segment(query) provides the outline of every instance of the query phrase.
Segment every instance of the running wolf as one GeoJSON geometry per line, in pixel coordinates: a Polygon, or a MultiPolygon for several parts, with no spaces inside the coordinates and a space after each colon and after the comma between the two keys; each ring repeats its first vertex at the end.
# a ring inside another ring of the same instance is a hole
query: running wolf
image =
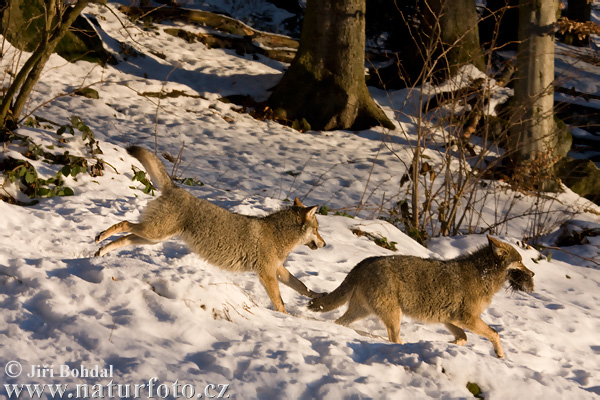
{"type": "Polygon", "coordinates": [[[258,276],[276,310],[287,314],[280,294],[278,280],[304,295],[314,299],[318,294],[310,290],[286,269],[283,264],[290,252],[298,245],[306,245],[313,250],[325,246],[325,242],[318,232],[318,224],[315,214],[318,206],[306,207],[296,198],[293,206],[261,218],[232,213],[205,200],[197,198],[173,183],[161,161],[151,151],[133,145],[126,150],[141,162],[157,188],[162,192],[160,197],[150,202],[144,210],[139,223],[122,221],[101,232],[95,239],[96,244],[115,234],[126,232],[131,233],[102,246],[94,256],[101,256],[122,246],[155,244],[175,236],[181,237],[190,249],[211,264],[232,271],[254,271],[258,276]]]}
{"type": "Polygon", "coordinates": [[[353,268],[339,287],[329,294],[311,300],[308,307],[314,311],[329,311],[337,308],[349,301],[348,310],[335,322],[342,325],[348,325],[354,321],[374,313],[386,325],[390,342],[402,343],[400,336],[400,325],[402,313],[422,322],[443,323],[456,339],[452,342],[463,346],[468,340],[463,329],[467,329],[486,338],[492,342],[496,355],[502,359],[504,355],[498,333],[481,320],[480,315],[490,304],[493,296],[508,281],[512,290],[533,291],[533,272],[523,264],[521,256],[512,246],[488,236],[489,244],[473,253],[446,261],[407,256],[384,256],[367,258],[353,268]]]}

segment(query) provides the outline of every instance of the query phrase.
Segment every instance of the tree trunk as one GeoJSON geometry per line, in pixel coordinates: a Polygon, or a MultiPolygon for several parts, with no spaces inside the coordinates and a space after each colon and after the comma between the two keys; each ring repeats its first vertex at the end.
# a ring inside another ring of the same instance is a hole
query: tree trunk
{"type": "Polygon", "coordinates": [[[434,49],[434,57],[440,57],[435,70],[442,71],[444,79],[454,75],[460,67],[468,63],[472,64],[480,70],[485,72],[485,66],[480,44],[478,27],[477,23],[478,19],[475,0],[423,0],[422,8],[424,17],[424,24],[423,29],[426,35],[430,37],[430,44],[434,49]]]}
{"type": "Polygon", "coordinates": [[[299,49],[295,58],[270,97],[268,102],[278,116],[289,120],[306,119],[313,129],[327,130],[340,129],[355,129],[359,130],[381,125],[389,129],[395,129],[393,124],[371,97],[366,86],[364,58],[365,50],[365,0],[308,0],[303,25],[299,49]]]}
{"type": "Polygon", "coordinates": [[[528,166],[535,162],[546,163],[548,168],[552,165],[554,157],[553,152],[557,142],[557,131],[554,120],[553,106],[554,56],[554,29],[558,7],[557,0],[521,0],[519,14],[519,48],[517,58],[517,73],[515,87],[516,123],[511,130],[511,152],[517,167],[525,167],[521,169],[525,174],[531,170],[528,166]]]}

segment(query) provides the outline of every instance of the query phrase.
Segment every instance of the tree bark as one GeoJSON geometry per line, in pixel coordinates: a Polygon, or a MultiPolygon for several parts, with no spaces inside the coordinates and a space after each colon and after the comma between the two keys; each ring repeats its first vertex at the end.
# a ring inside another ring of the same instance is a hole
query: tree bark
{"type": "Polygon", "coordinates": [[[485,72],[485,66],[482,52],[480,46],[479,33],[477,23],[478,19],[475,0],[423,0],[424,25],[423,29],[430,38],[430,44],[435,49],[434,53],[440,60],[435,70],[442,70],[445,79],[454,75],[460,67],[468,63],[472,64],[480,70],[485,72]]]}
{"type": "Polygon", "coordinates": [[[554,30],[558,5],[557,0],[521,0],[519,14],[519,48],[517,58],[517,71],[515,87],[516,122],[511,130],[511,149],[513,160],[517,166],[525,167],[546,154],[549,161],[553,158],[552,154],[557,142],[557,131],[555,126],[553,109],[554,53],[554,30]]]}
{"type": "Polygon", "coordinates": [[[393,51],[397,51],[398,61],[378,70],[377,74],[370,81],[383,87],[392,88],[412,87],[432,78],[441,81],[451,78],[464,64],[472,64],[480,70],[485,72],[485,63],[480,45],[478,19],[475,0],[406,0],[402,1],[390,2],[398,5],[395,18],[396,25],[391,28],[391,43],[393,51]]]}
{"type": "Polygon", "coordinates": [[[342,129],[364,129],[380,125],[393,130],[394,125],[371,97],[366,85],[364,60],[365,48],[365,0],[308,0],[303,25],[299,49],[294,60],[271,95],[268,102],[278,116],[290,120],[305,118],[313,129],[325,130],[342,129]]]}

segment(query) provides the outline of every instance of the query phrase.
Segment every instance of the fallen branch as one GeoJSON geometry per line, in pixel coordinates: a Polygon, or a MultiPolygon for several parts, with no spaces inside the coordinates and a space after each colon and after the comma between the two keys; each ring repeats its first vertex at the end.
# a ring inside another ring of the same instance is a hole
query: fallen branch
{"type": "MultiPolygon", "coordinates": [[[[213,47],[220,42],[226,43],[233,48],[254,49],[253,53],[258,53],[274,59],[282,58],[290,60],[290,54],[294,55],[299,45],[298,41],[286,36],[259,31],[237,20],[226,16],[205,11],[185,9],[178,7],[140,7],[120,6],[119,10],[135,20],[147,18],[153,21],[172,20],[183,21],[190,24],[199,24],[223,33],[223,35],[211,34],[196,35],[200,41],[211,43],[213,47]],[[248,47],[249,42],[253,47],[248,47]]],[[[186,37],[195,34],[187,33],[186,37]]]]}
{"type": "Polygon", "coordinates": [[[186,40],[189,44],[198,41],[210,48],[219,48],[235,50],[239,55],[250,54],[259,54],[281,62],[291,63],[296,54],[295,50],[287,49],[278,49],[264,48],[255,44],[252,36],[246,36],[240,37],[217,34],[198,34],[190,32],[180,28],[165,28],[164,32],[171,35],[186,40]]]}

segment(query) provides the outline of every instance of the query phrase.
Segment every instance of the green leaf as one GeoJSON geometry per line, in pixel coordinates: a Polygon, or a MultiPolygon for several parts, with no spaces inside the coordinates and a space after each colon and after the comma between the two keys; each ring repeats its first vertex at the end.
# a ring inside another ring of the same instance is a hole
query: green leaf
{"type": "Polygon", "coordinates": [[[64,187],[63,190],[63,195],[66,196],[72,196],[74,195],[74,191],[70,188],[68,187],[64,187]]]}
{"type": "Polygon", "coordinates": [[[83,122],[80,117],[76,116],[72,116],[70,119],[71,124],[76,127],[77,127],[78,124],[83,123],[83,122]]]}
{"type": "Polygon", "coordinates": [[[37,192],[38,196],[42,197],[47,196],[52,191],[49,189],[44,187],[40,187],[37,192]]]}
{"type": "Polygon", "coordinates": [[[28,171],[25,176],[25,181],[29,184],[35,182],[36,176],[35,171],[28,171]]]}
{"type": "Polygon", "coordinates": [[[468,382],[466,386],[470,393],[471,392],[475,398],[484,399],[481,389],[477,384],[472,382],[468,382]]]}
{"type": "Polygon", "coordinates": [[[62,125],[57,131],[57,135],[59,135],[59,136],[65,133],[66,132],[71,133],[69,134],[74,135],[74,131],[72,126],[70,125],[62,125]]]}
{"type": "Polygon", "coordinates": [[[67,165],[66,165],[61,169],[60,173],[65,176],[69,176],[71,172],[71,167],[67,165]]]}

